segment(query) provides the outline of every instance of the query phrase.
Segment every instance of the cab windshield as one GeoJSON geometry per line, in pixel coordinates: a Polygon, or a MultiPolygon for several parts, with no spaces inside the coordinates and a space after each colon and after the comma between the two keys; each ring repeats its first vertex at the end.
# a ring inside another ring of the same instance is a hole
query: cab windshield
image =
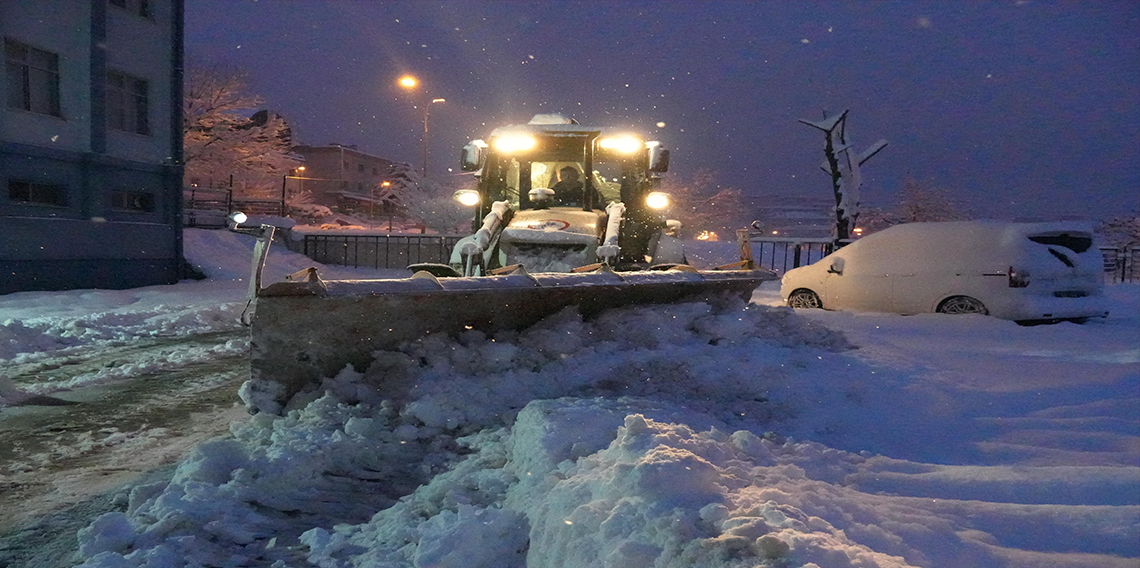
{"type": "Polygon", "coordinates": [[[583,161],[522,161],[513,158],[508,161],[505,174],[506,193],[510,201],[517,205],[529,205],[529,199],[520,200],[520,195],[526,195],[532,188],[549,188],[556,191],[557,200],[552,206],[583,207],[586,192],[592,188],[598,192],[592,205],[596,208],[602,209],[607,202],[620,200],[621,162],[594,161],[592,174],[586,180],[583,161]]]}

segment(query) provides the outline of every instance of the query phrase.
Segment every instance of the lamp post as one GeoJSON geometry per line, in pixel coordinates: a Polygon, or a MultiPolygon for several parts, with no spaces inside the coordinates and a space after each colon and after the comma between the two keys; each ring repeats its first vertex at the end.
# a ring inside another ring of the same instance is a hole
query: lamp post
{"type": "MultiPolygon", "coordinates": [[[[424,129],[421,141],[423,166],[422,169],[422,176],[426,179],[428,170],[429,124],[430,108],[432,104],[447,102],[442,98],[431,98],[425,94],[423,109],[423,117],[424,129]]],[[[410,75],[405,75],[398,80],[398,84],[402,87],[410,91],[416,89],[419,83],[418,79],[410,75]]]]}
{"type": "Polygon", "coordinates": [[[283,175],[282,181],[281,196],[280,214],[282,217],[286,216],[287,210],[287,187],[286,182],[289,177],[297,177],[302,176],[306,166],[299,166],[292,170],[290,174],[283,175]]]}

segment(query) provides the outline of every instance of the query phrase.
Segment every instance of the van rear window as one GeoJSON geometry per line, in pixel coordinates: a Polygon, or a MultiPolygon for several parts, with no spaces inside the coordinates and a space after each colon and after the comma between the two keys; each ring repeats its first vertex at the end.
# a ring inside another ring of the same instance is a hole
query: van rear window
{"type": "Polygon", "coordinates": [[[1035,235],[1027,237],[1033,242],[1040,244],[1064,247],[1078,253],[1083,253],[1091,247],[1093,241],[1091,236],[1085,233],[1070,234],[1068,233],[1061,234],[1035,235]]]}

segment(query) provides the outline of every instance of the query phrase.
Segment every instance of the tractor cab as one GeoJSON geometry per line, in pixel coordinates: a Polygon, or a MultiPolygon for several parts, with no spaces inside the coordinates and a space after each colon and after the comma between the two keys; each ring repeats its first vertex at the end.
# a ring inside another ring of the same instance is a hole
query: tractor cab
{"type": "MultiPolygon", "coordinates": [[[[581,125],[572,119],[554,114],[536,116],[526,124],[496,128],[487,140],[474,140],[464,148],[461,161],[462,170],[474,172],[479,180],[477,196],[468,197],[487,211],[493,202],[507,200],[518,211],[536,208],[565,207],[602,211],[610,201],[621,201],[631,210],[638,208],[632,202],[644,200],[659,175],[668,169],[668,153],[659,142],[647,142],[635,136],[581,125]],[[554,192],[536,191],[548,188],[554,192]]],[[[476,221],[482,217],[481,211],[475,214],[476,221]]]]}
{"type": "MultiPolygon", "coordinates": [[[[472,230],[477,234],[500,203],[508,209],[493,234],[503,233],[498,247],[493,238],[478,249],[489,254],[494,249],[500,252],[487,258],[487,267],[519,263],[544,270],[562,271],[593,262],[599,246],[612,235],[613,243],[602,252],[620,248],[620,259],[612,255],[606,262],[640,266],[653,257],[654,240],[667,223],[662,212],[670,205],[666,195],[652,190],[668,167],[668,151],[659,144],[621,131],[585,126],[558,114],[538,115],[526,124],[495,128],[486,141],[476,140],[463,147],[461,169],[475,173],[478,181],[477,189],[458,192],[456,198],[474,209],[472,230]],[[536,260],[533,252],[557,258],[557,263],[536,260]]],[[[684,255],[671,255],[669,262],[680,262],[684,255]]],[[[452,256],[454,265],[460,256],[458,252],[452,256]]]]}

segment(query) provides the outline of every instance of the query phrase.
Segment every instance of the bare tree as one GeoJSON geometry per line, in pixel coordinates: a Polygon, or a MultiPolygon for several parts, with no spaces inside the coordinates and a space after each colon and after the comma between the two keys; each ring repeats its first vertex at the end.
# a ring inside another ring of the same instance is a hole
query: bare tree
{"type": "Polygon", "coordinates": [[[798,122],[823,131],[825,135],[825,161],[820,167],[831,176],[835,200],[836,226],[835,238],[837,242],[849,239],[859,217],[860,191],[862,180],[860,166],[881,150],[887,145],[887,140],[879,140],[861,154],[854,152],[853,145],[847,141],[846,124],[848,109],[837,115],[828,117],[825,111],[823,120],[814,122],[802,119],[798,122]]]}
{"type": "Polygon", "coordinates": [[[935,186],[930,182],[921,182],[908,176],[904,181],[898,193],[896,207],[900,222],[922,222],[963,220],[967,217],[946,191],[935,186]]]}
{"type": "Polygon", "coordinates": [[[714,171],[702,169],[696,172],[688,179],[671,177],[661,185],[661,189],[671,194],[673,203],[667,216],[682,223],[682,236],[691,237],[703,231],[710,231],[724,234],[727,230],[745,226],[749,220],[745,218],[751,208],[747,207],[741,190],[716,184],[714,171]]]}
{"type": "Polygon", "coordinates": [[[1119,247],[1140,246],[1140,215],[1136,212],[1131,212],[1107,219],[1100,223],[1097,228],[1097,232],[1106,245],[1119,247]]]}
{"type": "Polygon", "coordinates": [[[469,176],[444,182],[441,178],[428,179],[423,177],[408,164],[394,164],[388,176],[391,185],[384,188],[382,194],[384,199],[405,212],[406,216],[421,222],[424,226],[440,233],[465,233],[469,231],[474,213],[470,208],[462,206],[452,198],[455,191],[473,186],[475,179],[469,176]]]}
{"type": "Polygon", "coordinates": [[[184,120],[184,156],[186,180],[225,180],[232,176],[246,182],[246,186],[272,189],[281,176],[301,163],[291,152],[292,132],[283,117],[265,110],[256,111],[264,102],[263,98],[249,92],[247,75],[240,70],[223,67],[191,67],[186,74],[183,102],[184,120]]]}
{"type": "Polygon", "coordinates": [[[932,181],[920,181],[912,177],[907,177],[902,181],[902,186],[896,194],[892,208],[865,208],[860,216],[859,227],[863,229],[866,235],[896,224],[915,222],[932,222],[966,220],[971,217],[947,191],[934,185],[932,181]]]}

